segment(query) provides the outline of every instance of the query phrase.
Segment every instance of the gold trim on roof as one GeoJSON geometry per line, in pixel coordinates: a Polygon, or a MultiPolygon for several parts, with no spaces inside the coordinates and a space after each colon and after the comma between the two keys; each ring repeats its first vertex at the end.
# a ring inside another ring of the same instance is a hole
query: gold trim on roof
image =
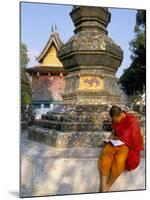
{"type": "Polygon", "coordinates": [[[63,47],[63,43],[60,38],[58,32],[52,32],[47,43],[46,44],[44,48],[37,58],[35,59],[40,63],[45,56],[48,52],[53,42],[55,46],[58,51],[62,45],[63,47]]]}

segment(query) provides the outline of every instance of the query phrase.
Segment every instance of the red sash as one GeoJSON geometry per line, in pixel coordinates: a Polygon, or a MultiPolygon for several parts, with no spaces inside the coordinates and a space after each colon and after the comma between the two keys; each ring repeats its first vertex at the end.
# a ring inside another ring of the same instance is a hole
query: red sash
{"type": "Polygon", "coordinates": [[[140,161],[140,151],[144,149],[143,137],[140,131],[140,129],[137,118],[132,114],[126,113],[125,113],[126,115],[120,122],[116,123],[112,123],[112,126],[114,130],[114,134],[129,147],[129,151],[128,156],[126,162],[126,169],[129,171],[135,169],[139,165],[140,161]]]}

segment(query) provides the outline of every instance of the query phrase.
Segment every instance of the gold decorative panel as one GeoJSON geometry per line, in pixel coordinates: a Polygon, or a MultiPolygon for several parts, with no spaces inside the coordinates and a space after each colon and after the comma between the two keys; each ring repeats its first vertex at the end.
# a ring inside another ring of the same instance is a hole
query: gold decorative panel
{"type": "Polygon", "coordinates": [[[98,76],[81,76],[80,79],[79,90],[83,90],[86,91],[84,90],[90,91],[88,90],[92,91],[91,90],[95,91],[99,91],[104,89],[104,83],[102,79],[98,76]]]}

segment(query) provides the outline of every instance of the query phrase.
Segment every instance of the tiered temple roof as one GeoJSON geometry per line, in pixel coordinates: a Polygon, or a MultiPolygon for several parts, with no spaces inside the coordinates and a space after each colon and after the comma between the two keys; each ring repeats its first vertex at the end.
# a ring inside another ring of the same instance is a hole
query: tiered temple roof
{"type": "Polygon", "coordinates": [[[36,59],[39,63],[39,64],[33,67],[27,69],[27,72],[32,73],[30,74],[38,72],[40,73],[44,73],[55,72],[53,73],[59,72],[63,73],[64,72],[64,68],[62,63],[60,61],[57,56],[57,52],[63,45],[63,43],[58,34],[57,30],[53,31],[52,29],[52,32],[46,44],[41,52],[36,59]]]}

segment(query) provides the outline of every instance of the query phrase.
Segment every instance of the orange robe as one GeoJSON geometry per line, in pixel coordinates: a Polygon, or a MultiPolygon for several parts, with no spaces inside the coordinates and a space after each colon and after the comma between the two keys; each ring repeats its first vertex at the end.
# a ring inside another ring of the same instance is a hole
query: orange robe
{"type": "Polygon", "coordinates": [[[103,150],[102,151],[101,155],[99,159],[99,168],[103,176],[107,176],[111,175],[114,179],[114,177],[117,178],[125,169],[125,162],[127,158],[129,150],[129,149],[126,145],[122,145],[114,147],[112,144],[106,144],[103,150]]]}

